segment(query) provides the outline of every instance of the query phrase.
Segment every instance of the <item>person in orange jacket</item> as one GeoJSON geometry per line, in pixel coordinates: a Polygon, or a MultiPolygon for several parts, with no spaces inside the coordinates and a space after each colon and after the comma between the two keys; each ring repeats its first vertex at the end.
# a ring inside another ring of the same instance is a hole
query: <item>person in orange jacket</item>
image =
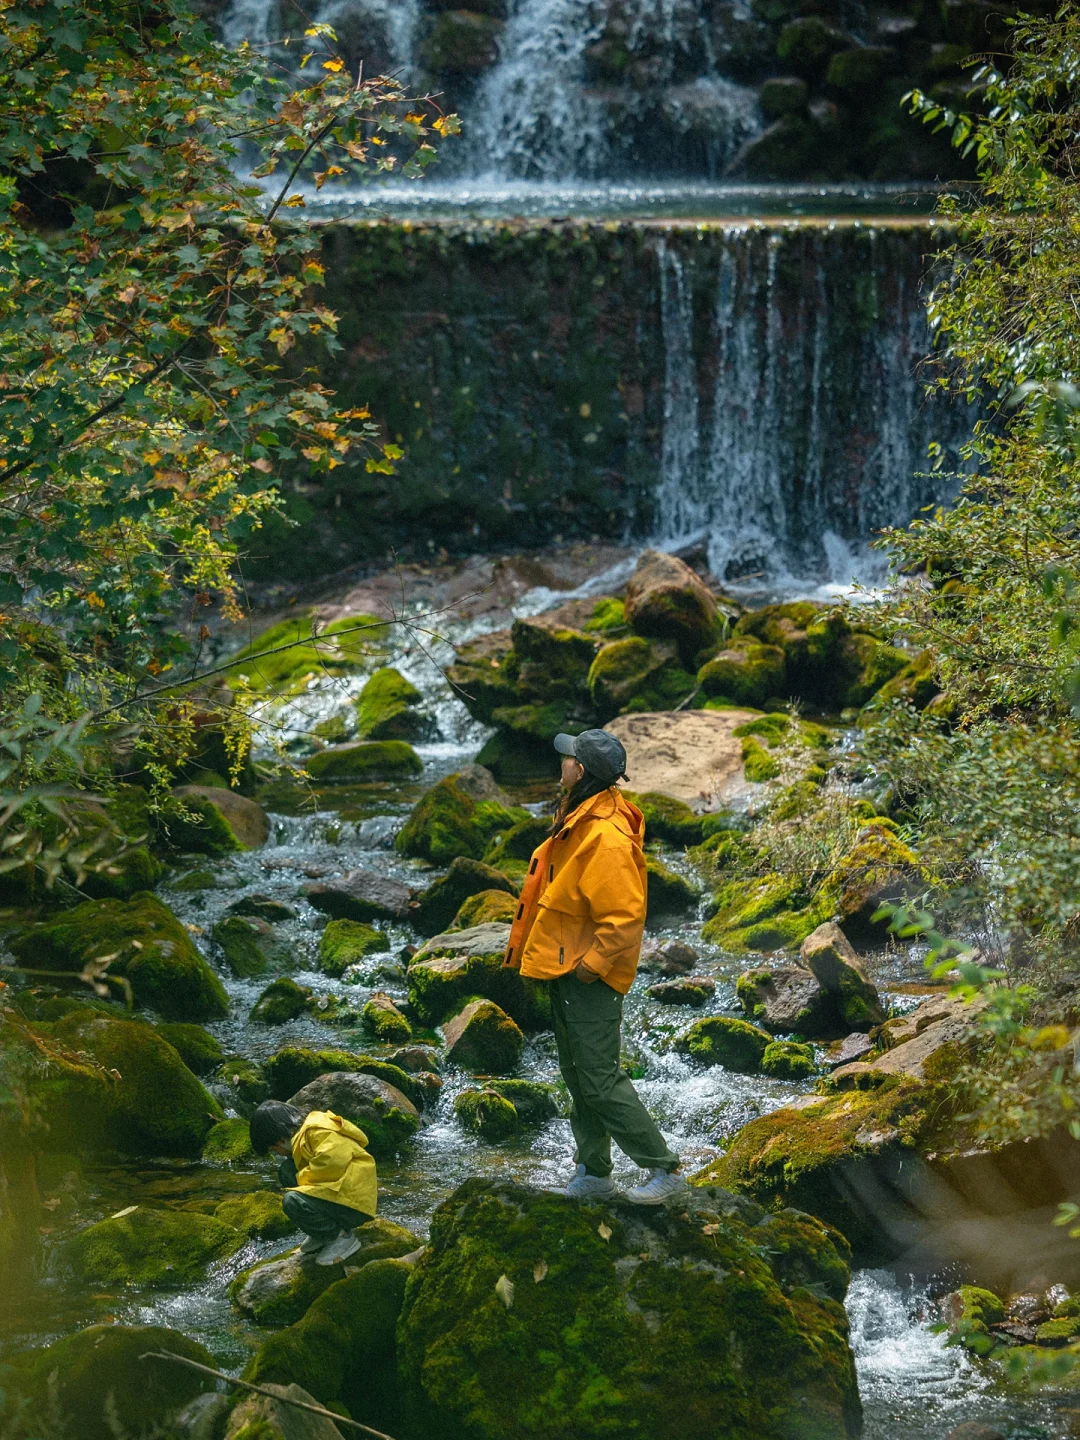
{"type": "Polygon", "coordinates": [[[563,793],[549,837],[532,855],[503,963],[521,970],[522,975],[551,982],[554,1025],[560,1068],[572,1100],[571,1124],[576,1143],[577,1172],[560,1193],[579,1199],[603,1198],[613,1193],[611,1140],[648,1173],[642,1183],[626,1192],[628,1199],[641,1204],[662,1204],[684,1190],[679,1157],[670,1149],[620,1064],[622,1005],[636,974],[646,912],[646,880],[643,815],[615,786],[625,776],[626,752],[618,738],[603,730],[589,730],[578,736],[559,734],[553,743],[562,757],[563,793]]]}

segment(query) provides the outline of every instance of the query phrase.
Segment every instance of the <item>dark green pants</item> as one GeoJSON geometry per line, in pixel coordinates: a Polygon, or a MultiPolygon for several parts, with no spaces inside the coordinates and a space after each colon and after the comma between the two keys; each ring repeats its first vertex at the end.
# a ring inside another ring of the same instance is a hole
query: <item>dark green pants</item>
{"type": "MultiPolygon", "coordinates": [[[[371,1216],[352,1208],[315,1196],[308,1195],[294,1189],[288,1189],[281,1203],[286,1214],[301,1231],[314,1238],[324,1238],[329,1243],[343,1230],[351,1229],[370,1220],[371,1216]]],[[[283,1186],[289,1187],[297,1185],[297,1171],[291,1157],[286,1157],[278,1165],[278,1177],[283,1186]]]]}
{"type": "Polygon", "coordinates": [[[620,1064],[623,996],[602,981],[584,984],[569,974],[552,982],[552,1009],[560,1069],[572,1099],[571,1124],[577,1147],[576,1159],[592,1176],[607,1177],[612,1171],[611,1144],[613,1139],[629,1158],[645,1169],[675,1169],[680,1158],[672,1152],[620,1064]]]}

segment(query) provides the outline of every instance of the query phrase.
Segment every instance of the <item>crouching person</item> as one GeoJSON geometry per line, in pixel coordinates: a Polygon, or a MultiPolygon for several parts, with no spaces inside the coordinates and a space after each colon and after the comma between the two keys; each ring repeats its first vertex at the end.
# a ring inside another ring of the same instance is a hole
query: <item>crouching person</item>
{"type": "Polygon", "coordinates": [[[286,1190],[282,1203],[286,1214],[308,1237],[300,1247],[304,1254],[317,1254],[316,1263],[329,1266],[349,1258],[361,1248],[353,1228],[374,1218],[377,1205],[377,1178],[375,1162],[366,1149],[367,1137],[357,1126],[330,1111],[312,1111],[306,1115],[287,1103],[268,1101],[259,1105],[249,1121],[252,1147],[257,1154],[272,1152],[283,1157],[278,1168],[279,1179],[286,1190]]]}

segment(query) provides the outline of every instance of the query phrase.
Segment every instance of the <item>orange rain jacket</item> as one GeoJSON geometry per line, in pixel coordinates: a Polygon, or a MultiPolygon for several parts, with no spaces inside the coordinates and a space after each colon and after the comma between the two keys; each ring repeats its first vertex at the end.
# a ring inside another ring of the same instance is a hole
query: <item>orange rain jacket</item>
{"type": "Polygon", "coordinates": [[[529,977],[548,980],[571,972],[579,961],[618,992],[628,993],[637,969],[646,911],[646,870],[643,852],[644,822],[641,812],[613,787],[588,799],[568,816],[561,830],[533,852],[503,963],[529,977]]]}

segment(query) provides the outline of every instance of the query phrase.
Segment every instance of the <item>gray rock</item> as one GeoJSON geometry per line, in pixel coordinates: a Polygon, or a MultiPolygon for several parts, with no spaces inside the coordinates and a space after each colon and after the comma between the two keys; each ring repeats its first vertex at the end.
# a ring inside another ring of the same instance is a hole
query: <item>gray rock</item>
{"type": "Polygon", "coordinates": [[[448,1059],[473,1073],[488,1074],[506,1074],[512,1071],[520,1058],[524,1040],[522,1032],[508,1014],[492,1001],[481,998],[467,1005],[444,1026],[444,1034],[448,1059]]]}
{"type": "Polygon", "coordinates": [[[824,1058],[826,1066],[833,1068],[863,1059],[873,1047],[868,1035],[861,1032],[854,1032],[829,1048],[824,1058]]]}
{"type": "MultiPolygon", "coordinates": [[[[341,1430],[326,1416],[301,1409],[280,1399],[300,1401],[313,1406],[320,1403],[299,1385],[293,1383],[287,1386],[268,1384],[263,1387],[274,1395],[251,1394],[239,1403],[231,1414],[225,1440],[232,1440],[242,1433],[257,1433],[261,1440],[344,1440],[341,1430]]],[[[350,1428],[348,1434],[357,1433],[350,1428]]]]}
{"type": "Polygon", "coordinates": [[[825,990],[835,997],[838,1008],[849,1029],[867,1031],[885,1021],[885,1014],[875,987],[865,974],[858,956],[843,931],[834,922],[827,922],[816,929],[803,941],[800,952],[803,965],[814,974],[825,990]]]}
{"type": "Polygon", "coordinates": [[[375,1077],[357,1072],[335,1071],[318,1076],[293,1095],[288,1103],[306,1113],[315,1110],[330,1110],[357,1125],[367,1135],[369,1151],[378,1160],[397,1152],[419,1129],[420,1119],[418,1110],[399,1089],[375,1077]]]}
{"type": "Polygon", "coordinates": [[[660,946],[661,972],[667,976],[690,974],[700,958],[698,952],[691,946],[679,941],[671,941],[660,946]]]}
{"type": "Polygon", "coordinates": [[[358,869],[349,872],[339,879],[310,884],[303,887],[301,893],[315,908],[332,917],[366,921],[379,919],[400,920],[405,918],[413,892],[401,882],[370,872],[358,869]]]}
{"type": "Polygon", "coordinates": [[[697,976],[689,976],[682,979],[667,981],[650,986],[647,991],[650,997],[664,1004],[682,1004],[699,1007],[715,992],[716,986],[712,978],[697,976]]]}
{"type": "Polygon", "coordinates": [[[798,966],[749,972],[740,979],[740,993],[748,1019],[774,1034],[797,1033],[809,1039],[833,1039],[848,1033],[851,1027],[843,1023],[834,1000],[812,973],[798,966]]]}
{"type": "Polygon", "coordinates": [[[239,916],[254,917],[270,923],[274,923],[296,918],[297,912],[291,907],[270,897],[256,894],[244,898],[235,902],[228,907],[228,913],[239,916]]]}

